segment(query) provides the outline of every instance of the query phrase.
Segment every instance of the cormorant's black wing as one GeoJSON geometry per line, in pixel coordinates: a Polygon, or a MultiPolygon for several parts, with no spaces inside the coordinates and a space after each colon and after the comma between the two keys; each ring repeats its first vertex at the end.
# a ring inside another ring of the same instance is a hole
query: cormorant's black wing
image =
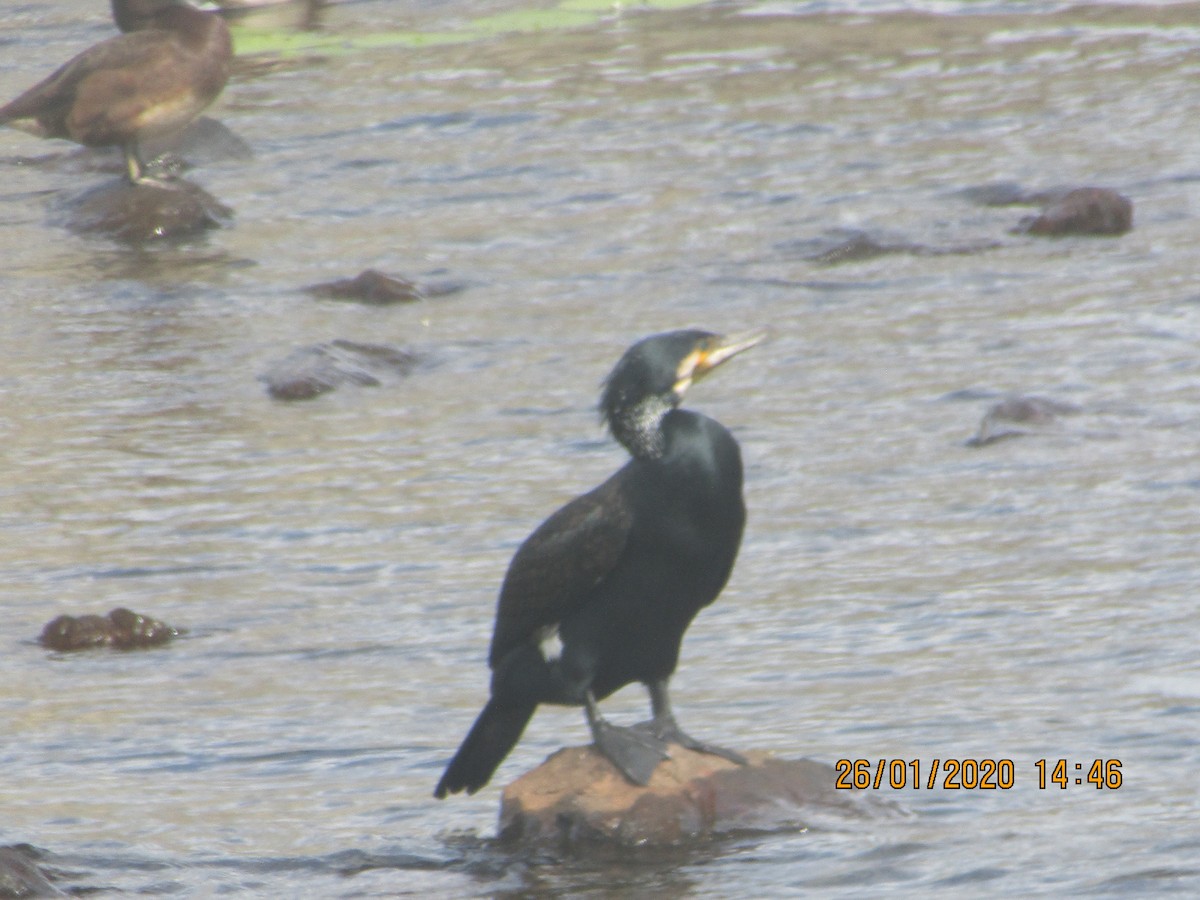
{"type": "Polygon", "coordinates": [[[622,470],[595,489],[571,501],[548,518],[522,544],[511,562],[502,587],[498,603],[494,635],[489,653],[489,665],[494,667],[512,648],[544,628],[556,625],[568,612],[582,602],[617,563],[625,547],[632,524],[632,512],[622,490],[622,470]]]}

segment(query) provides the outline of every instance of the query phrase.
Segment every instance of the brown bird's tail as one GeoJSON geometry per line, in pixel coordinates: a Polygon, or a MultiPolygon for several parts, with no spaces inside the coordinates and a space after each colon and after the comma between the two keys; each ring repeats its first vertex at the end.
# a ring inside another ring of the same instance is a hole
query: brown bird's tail
{"type": "Polygon", "coordinates": [[[499,703],[494,697],[484,708],[446,769],[434,792],[435,797],[442,799],[449,793],[457,793],[465,789],[471,795],[488,783],[495,771],[517,743],[536,709],[537,703],[499,703]]]}

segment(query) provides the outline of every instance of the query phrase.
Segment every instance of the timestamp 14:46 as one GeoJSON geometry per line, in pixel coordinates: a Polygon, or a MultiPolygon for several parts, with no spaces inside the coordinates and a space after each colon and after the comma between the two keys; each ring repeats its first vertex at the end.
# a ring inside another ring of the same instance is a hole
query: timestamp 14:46
{"type": "Polygon", "coordinates": [[[1118,789],[1122,787],[1123,779],[1120,759],[1094,759],[1089,763],[1085,776],[1084,771],[1085,764],[1081,762],[1073,763],[1061,758],[1056,760],[1039,759],[1034,764],[1038,772],[1038,787],[1043,790],[1055,786],[1064,790],[1070,785],[1091,784],[1097,789],[1118,789]]]}

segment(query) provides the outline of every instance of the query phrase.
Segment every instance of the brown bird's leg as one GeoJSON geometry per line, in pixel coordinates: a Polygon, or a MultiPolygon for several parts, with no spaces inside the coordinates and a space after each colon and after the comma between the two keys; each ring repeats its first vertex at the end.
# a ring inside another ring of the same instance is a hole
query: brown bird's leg
{"type": "Polygon", "coordinates": [[[144,175],[143,166],[140,157],[137,141],[134,139],[122,145],[126,165],[128,180],[133,184],[139,184],[147,180],[144,175]]]}

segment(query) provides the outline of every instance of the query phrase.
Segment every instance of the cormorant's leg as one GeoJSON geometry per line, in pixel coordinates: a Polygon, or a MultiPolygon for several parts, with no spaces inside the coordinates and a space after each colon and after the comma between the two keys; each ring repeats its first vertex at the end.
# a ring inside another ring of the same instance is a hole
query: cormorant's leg
{"type": "Polygon", "coordinates": [[[741,753],[694,739],[679,728],[671,708],[667,680],[664,679],[646,684],[651,698],[653,720],[649,722],[639,724],[636,728],[668,743],[676,743],[688,749],[724,758],[740,765],[747,765],[748,761],[741,753]]]}
{"type": "Polygon", "coordinates": [[[647,784],[659,762],[669,757],[666,743],[654,735],[632,728],[613,725],[601,716],[593,694],[590,690],[585,693],[585,710],[589,726],[596,746],[630,782],[643,786],[647,784]]]}

